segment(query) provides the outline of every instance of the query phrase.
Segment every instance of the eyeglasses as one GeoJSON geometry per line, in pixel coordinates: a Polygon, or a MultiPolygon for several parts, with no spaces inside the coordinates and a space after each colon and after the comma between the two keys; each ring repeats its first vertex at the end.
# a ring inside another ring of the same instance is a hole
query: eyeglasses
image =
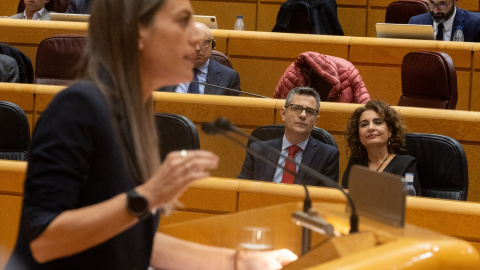
{"type": "Polygon", "coordinates": [[[449,5],[453,3],[453,0],[449,3],[443,2],[435,3],[431,1],[425,1],[425,2],[429,7],[432,11],[435,7],[439,10],[446,10],[449,5]]]}
{"type": "Polygon", "coordinates": [[[295,115],[300,115],[302,112],[304,110],[307,117],[314,117],[318,115],[318,110],[308,107],[303,107],[299,105],[295,104],[290,104],[284,107],[286,108],[290,107],[292,113],[297,114],[295,115]]]}
{"type": "Polygon", "coordinates": [[[215,39],[205,39],[204,41],[200,46],[205,48],[209,46],[209,44],[215,39]]]}

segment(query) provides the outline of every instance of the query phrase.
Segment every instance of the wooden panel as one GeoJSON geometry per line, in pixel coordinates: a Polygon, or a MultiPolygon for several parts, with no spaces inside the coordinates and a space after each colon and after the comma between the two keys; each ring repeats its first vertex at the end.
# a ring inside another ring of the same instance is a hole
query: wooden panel
{"type": "Polygon", "coordinates": [[[385,21],[385,13],[386,13],[385,9],[368,9],[368,15],[366,24],[367,26],[367,31],[366,36],[369,37],[375,37],[377,36],[375,27],[376,23],[384,23],[385,21]]]}
{"type": "Polygon", "coordinates": [[[372,63],[376,63],[384,65],[393,64],[401,65],[403,58],[408,52],[419,51],[439,51],[447,53],[452,59],[456,68],[472,68],[472,54],[471,52],[475,43],[466,42],[462,43],[438,41],[416,40],[388,39],[367,38],[357,37],[352,37],[350,41],[350,56],[349,60],[352,62],[372,63]]]}
{"type": "Polygon", "coordinates": [[[242,15],[245,23],[245,30],[251,31],[255,31],[256,13],[256,1],[230,1],[226,2],[222,1],[191,1],[193,7],[196,14],[201,15],[211,15],[216,16],[218,24],[219,29],[228,29],[233,30],[234,25],[237,15],[242,15]]]}
{"type": "Polygon", "coordinates": [[[3,269],[10,255],[13,250],[18,232],[20,216],[22,201],[23,197],[19,196],[0,195],[0,204],[1,208],[0,215],[0,269],[3,269]]]}
{"type": "Polygon", "coordinates": [[[163,226],[181,222],[187,221],[204,218],[215,216],[217,216],[216,214],[212,214],[196,212],[182,211],[175,211],[174,209],[170,215],[161,217],[159,227],[163,226]]]}
{"type": "Polygon", "coordinates": [[[277,15],[279,11],[281,4],[277,2],[278,3],[267,3],[263,0],[258,6],[257,28],[256,31],[261,31],[270,32],[274,28],[276,21],[277,15]]]}
{"type": "Polygon", "coordinates": [[[178,199],[183,205],[182,209],[189,211],[194,211],[214,214],[236,212],[237,210],[237,198],[238,186],[240,185],[240,181],[236,180],[230,180],[218,181],[218,179],[212,178],[197,181],[194,186],[192,186],[178,199]]]}
{"type": "Polygon", "coordinates": [[[275,89],[281,76],[283,75],[286,69],[294,60],[286,61],[265,60],[257,59],[230,58],[231,61],[235,69],[239,74],[241,83],[241,89],[244,91],[264,96],[273,98],[275,89]]]}
{"type": "Polygon", "coordinates": [[[401,95],[402,95],[401,84],[401,70],[400,66],[390,67],[372,66],[359,64],[355,64],[361,75],[367,89],[372,99],[380,99],[392,105],[397,105],[401,95]]]}
{"type": "Polygon", "coordinates": [[[350,37],[329,36],[321,35],[295,34],[256,32],[251,32],[231,31],[229,35],[229,55],[234,56],[263,57],[276,58],[296,58],[301,52],[310,51],[314,51],[343,58],[348,58],[348,44],[350,37]]]}
{"type": "MultiPolygon", "coordinates": [[[[17,13],[17,9],[19,2],[18,0],[4,0],[0,1],[0,16],[11,16],[17,13]]],[[[4,269],[1,266],[0,264],[0,269],[4,269]]]]}
{"type": "Polygon", "coordinates": [[[27,162],[20,161],[0,160],[0,194],[5,195],[23,195],[23,185],[25,178],[25,174],[27,166],[27,162]]]}
{"type": "Polygon", "coordinates": [[[0,83],[0,100],[14,103],[21,107],[22,109],[28,113],[32,113],[34,109],[34,93],[37,85],[29,84],[20,84],[4,83],[0,83]]]}
{"type": "Polygon", "coordinates": [[[472,73],[472,87],[470,105],[470,110],[475,111],[480,111],[480,71],[476,69],[476,71],[472,73]]]}
{"type": "Polygon", "coordinates": [[[214,35],[215,43],[216,43],[215,50],[219,51],[225,54],[227,54],[227,41],[228,31],[224,30],[213,29],[211,30],[213,37],[214,35]]]}
{"type": "Polygon", "coordinates": [[[364,37],[366,34],[366,24],[367,12],[365,8],[339,7],[337,9],[338,19],[343,30],[345,36],[357,36],[364,37]]]}

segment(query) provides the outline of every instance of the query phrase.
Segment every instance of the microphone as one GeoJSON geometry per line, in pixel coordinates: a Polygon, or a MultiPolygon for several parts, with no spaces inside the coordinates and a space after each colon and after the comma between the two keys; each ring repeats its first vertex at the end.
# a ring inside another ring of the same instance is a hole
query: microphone
{"type": "Polygon", "coordinates": [[[201,85],[208,86],[225,90],[234,92],[251,96],[263,98],[271,98],[269,97],[268,97],[243,91],[235,89],[225,87],[211,84],[207,83],[205,83],[197,81],[192,81],[189,83],[196,83],[201,85]]]}
{"type": "MultiPolygon", "coordinates": [[[[327,186],[339,189],[345,196],[349,205],[351,210],[350,223],[350,233],[354,233],[358,232],[358,217],[354,203],[350,196],[346,193],[344,189],[331,179],[306,165],[302,163],[297,163],[293,160],[287,157],[285,157],[296,164],[303,169],[309,174],[314,177],[327,186]]],[[[262,142],[259,139],[249,135],[244,132],[231,123],[228,119],[221,117],[222,118],[217,118],[213,126],[220,130],[227,131],[231,131],[241,136],[251,140],[255,142],[262,142]]],[[[263,144],[262,146],[266,148],[270,151],[273,151],[281,156],[283,156],[279,150],[267,145],[263,144]]],[[[304,205],[304,212],[307,212],[306,207],[311,208],[311,203],[306,185],[301,181],[304,186],[310,205],[304,205]]],[[[247,149],[252,149],[242,144],[240,145],[247,149]]],[[[257,155],[263,157],[262,153],[257,155]]],[[[275,166],[279,166],[276,163],[275,166]]],[[[304,200],[307,201],[307,198],[304,200]]]]}

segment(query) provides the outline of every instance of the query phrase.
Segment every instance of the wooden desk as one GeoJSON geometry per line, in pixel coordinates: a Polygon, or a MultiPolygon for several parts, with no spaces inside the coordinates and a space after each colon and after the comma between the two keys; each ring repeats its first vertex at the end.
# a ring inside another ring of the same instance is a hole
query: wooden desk
{"type": "MultiPolygon", "coordinates": [[[[212,177],[193,183],[189,189],[181,196],[180,200],[184,205],[168,217],[162,218],[161,227],[185,221],[248,210],[285,203],[303,201],[304,195],[303,187],[296,185],[288,185],[254,181],[219,178],[212,177]]],[[[480,224],[480,203],[455,201],[416,197],[408,197],[407,202],[406,221],[411,224],[448,235],[461,238],[469,242],[480,250],[480,232],[477,228],[480,224]]],[[[23,193],[23,184],[26,168],[26,162],[0,160],[0,262],[5,262],[13,247],[18,231],[20,212],[23,193]],[[7,251],[2,255],[2,247],[7,251]]],[[[338,190],[330,188],[314,187],[309,187],[310,196],[314,202],[345,204],[345,198],[338,190]]]]}

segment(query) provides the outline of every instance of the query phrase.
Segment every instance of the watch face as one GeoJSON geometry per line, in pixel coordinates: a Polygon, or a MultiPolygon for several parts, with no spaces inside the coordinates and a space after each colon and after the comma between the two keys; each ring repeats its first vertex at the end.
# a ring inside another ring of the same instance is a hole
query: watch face
{"type": "Polygon", "coordinates": [[[146,199],[142,196],[137,194],[137,195],[131,198],[129,206],[132,211],[137,213],[141,213],[148,209],[148,203],[146,199]]]}

